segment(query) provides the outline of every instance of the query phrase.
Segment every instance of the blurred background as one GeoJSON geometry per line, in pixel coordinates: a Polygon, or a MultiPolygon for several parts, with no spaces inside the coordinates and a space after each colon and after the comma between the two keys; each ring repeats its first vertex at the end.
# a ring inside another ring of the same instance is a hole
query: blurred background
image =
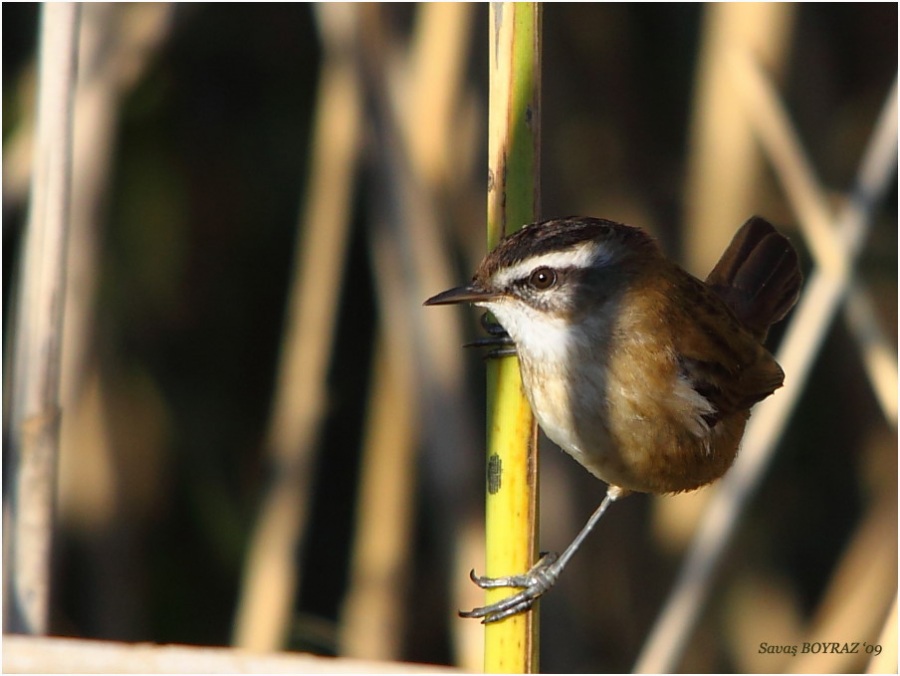
{"type": "MultiPolygon", "coordinates": [[[[479,355],[459,347],[479,334],[475,310],[421,307],[424,298],[468,279],[485,251],[488,6],[467,4],[323,5],[85,4],[82,19],[62,388],[63,422],[51,625],[53,634],[119,640],[202,644],[480,666],[481,627],[455,613],[483,601],[466,577],[470,568],[483,569],[484,368],[479,355]]],[[[750,55],[777,92],[797,144],[818,181],[825,212],[836,216],[847,205],[864,151],[897,75],[897,4],[779,4],[765,5],[547,4],[543,18],[542,216],[594,215],[645,227],[692,272],[703,278],[745,217],[762,214],[792,238],[812,274],[814,248],[754,111],[758,95],[735,53],[750,55]]],[[[867,655],[760,655],[760,643],[878,641],[897,594],[897,189],[892,175],[859,254],[857,281],[870,329],[888,360],[871,359],[849,312],[840,309],[811,345],[812,367],[764,480],[741,520],[677,670],[702,672],[865,669],[867,655]]],[[[711,489],[679,497],[632,497],[613,508],[542,604],[541,667],[546,672],[630,671],[669,593],[711,489]]],[[[3,338],[9,343],[31,163],[39,5],[3,4],[3,338]]],[[[542,442],[541,549],[563,549],[599,503],[605,488],[544,438],[542,442]]],[[[784,324],[769,335],[776,350],[784,324]]]]}

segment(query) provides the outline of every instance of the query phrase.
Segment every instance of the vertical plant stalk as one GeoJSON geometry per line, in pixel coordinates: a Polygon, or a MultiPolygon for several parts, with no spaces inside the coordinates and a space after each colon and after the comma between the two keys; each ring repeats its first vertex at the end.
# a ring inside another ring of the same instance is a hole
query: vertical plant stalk
{"type": "Polygon", "coordinates": [[[77,67],[77,41],[80,6],[69,3],[44,5],[40,35],[40,60],[37,124],[29,215],[24,243],[20,293],[18,297],[11,388],[10,466],[13,482],[10,510],[12,527],[8,576],[6,631],[33,634],[46,634],[48,625],[50,562],[55,501],[60,417],[59,394],[65,278],[66,246],[70,199],[73,113],[72,105],[77,67]]]}
{"type": "MultiPolygon", "coordinates": [[[[488,229],[488,250],[492,249],[502,236],[536,219],[539,204],[540,86],[541,7],[539,3],[490,3],[490,58],[488,229]]],[[[523,390],[517,360],[510,356],[488,364],[488,420],[486,527],[486,574],[491,577],[525,572],[533,565],[536,553],[538,485],[537,428],[523,390]]],[[[485,626],[485,671],[489,673],[528,673],[537,670],[537,614],[534,610],[485,626]]],[[[510,589],[488,590],[487,603],[492,603],[509,594],[510,589]]]]}

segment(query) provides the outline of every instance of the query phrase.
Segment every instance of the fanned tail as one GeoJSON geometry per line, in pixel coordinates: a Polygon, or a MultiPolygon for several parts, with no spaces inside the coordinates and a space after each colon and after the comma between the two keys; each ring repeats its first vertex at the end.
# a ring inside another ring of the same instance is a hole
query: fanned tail
{"type": "Polygon", "coordinates": [[[771,224],[762,218],[754,216],[742,226],[706,280],[714,292],[722,298],[746,327],[761,340],[765,337],[770,327],[784,317],[797,301],[802,280],[797,254],[787,238],[777,232],[771,224]]]}

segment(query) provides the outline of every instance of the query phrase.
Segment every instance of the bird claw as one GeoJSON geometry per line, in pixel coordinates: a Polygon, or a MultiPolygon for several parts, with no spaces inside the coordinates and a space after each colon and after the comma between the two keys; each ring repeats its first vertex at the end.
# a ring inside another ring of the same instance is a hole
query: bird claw
{"type": "Polygon", "coordinates": [[[514,356],[517,354],[515,345],[504,328],[498,323],[490,319],[490,315],[487,312],[481,315],[480,323],[489,336],[465,344],[464,347],[474,347],[479,348],[486,347],[493,348],[484,354],[484,359],[492,359],[509,356],[514,356]]]}
{"type": "Polygon", "coordinates": [[[468,611],[459,611],[460,617],[481,619],[482,624],[493,623],[514,615],[530,610],[535,602],[555,584],[562,568],[556,565],[559,557],[556,553],[547,553],[526,573],[512,576],[496,577],[478,576],[473,569],[470,573],[470,579],[482,589],[511,588],[520,588],[520,592],[491,604],[468,611]]]}

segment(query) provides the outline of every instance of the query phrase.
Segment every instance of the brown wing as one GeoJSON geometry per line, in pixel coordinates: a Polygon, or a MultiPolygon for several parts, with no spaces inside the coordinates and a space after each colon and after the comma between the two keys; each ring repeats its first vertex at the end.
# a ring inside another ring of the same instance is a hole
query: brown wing
{"type": "Polygon", "coordinates": [[[680,374],[694,390],[712,404],[716,412],[703,418],[711,426],[731,414],[748,409],[771,394],[783,384],[783,371],[772,356],[750,332],[716,293],[701,282],[685,273],[680,281],[683,297],[692,299],[677,324],[685,328],[675,336],[674,347],[680,374]]]}
{"type": "Polygon", "coordinates": [[[735,372],[721,362],[704,360],[683,356],[679,356],[678,363],[681,374],[696,392],[706,399],[715,409],[714,413],[703,416],[709,426],[713,427],[722,419],[740,411],[745,411],[770,395],[783,384],[784,373],[777,363],[767,352],[754,363],[735,372]]]}

